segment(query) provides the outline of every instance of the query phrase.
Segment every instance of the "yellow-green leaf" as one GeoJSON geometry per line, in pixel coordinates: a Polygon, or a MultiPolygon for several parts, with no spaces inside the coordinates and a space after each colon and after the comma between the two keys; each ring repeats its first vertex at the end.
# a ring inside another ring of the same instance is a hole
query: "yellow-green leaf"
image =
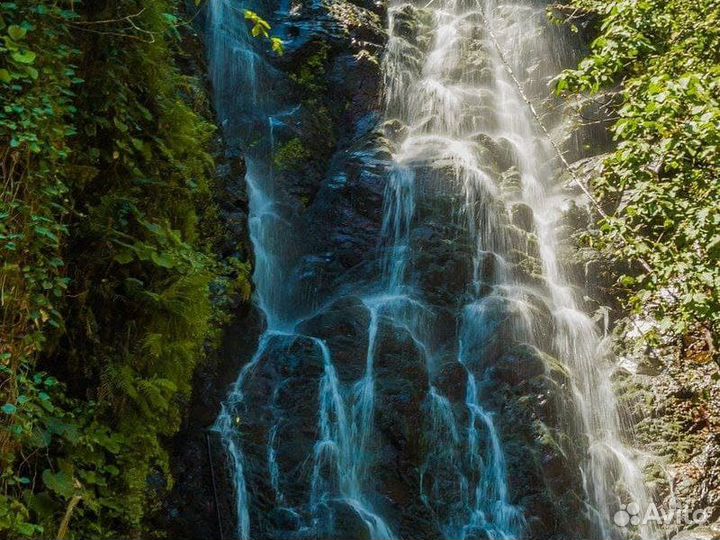
{"type": "Polygon", "coordinates": [[[13,40],[18,41],[24,38],[27,32],[26,29],[21,27],[17,25],[10,25],[8,28],[8,34],[13,40]]]}

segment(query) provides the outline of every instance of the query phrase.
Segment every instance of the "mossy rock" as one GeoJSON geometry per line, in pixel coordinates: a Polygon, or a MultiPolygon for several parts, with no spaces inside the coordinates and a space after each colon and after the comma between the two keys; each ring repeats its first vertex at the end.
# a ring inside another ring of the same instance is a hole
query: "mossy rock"
{"type": "Polygon", "coordinates": [[[312,155],[310,151],[306,148],[300,138],[297,137],[292,139],[277,149],[273,157],[273,164],[279,172],[291,171],[301,169],[304,162],[308,161],[312,155]]]}

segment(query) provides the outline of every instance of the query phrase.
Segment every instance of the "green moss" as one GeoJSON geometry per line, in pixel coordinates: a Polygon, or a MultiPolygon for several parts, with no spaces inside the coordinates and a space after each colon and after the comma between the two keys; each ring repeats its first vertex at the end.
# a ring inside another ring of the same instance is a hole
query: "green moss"
{"type": "Polygon", "coordinates": [[[328,58],[329,46],[324,43],[318,43],[316,52],[309,56],[307,60],[303,63],[295,73],[290,74],[290,78],[300,87],[304,96],[311,99],[320,96],[326,87],[325,78],[326,65],[328,58]]]}
{"type": "Polygon", "coordinates": [[[326,79],[326,73],[330,50],[330,46],[322,42],[314,43],[315,51],[300,66],[296,72],[290,74],[290,78],[297,85],[298,95],[305,109],[310,113],[305,128],[305,132],[311,135],[306,139],[312,142],[313,148],[318,158],[322,160],[328,157],[335,145],[335,137],[331,109],[339,104],[329,102],[326,79]]]}
{"type": "Polygon", "coordinates": [[[297,137],[292,139],[277,149],[273,158],[273,162],[276,169],[281,172],[297,170],[302,167],[303,162],[307,161],[312,155],[310,151],[304,146],[302,141],[297,137]]]}

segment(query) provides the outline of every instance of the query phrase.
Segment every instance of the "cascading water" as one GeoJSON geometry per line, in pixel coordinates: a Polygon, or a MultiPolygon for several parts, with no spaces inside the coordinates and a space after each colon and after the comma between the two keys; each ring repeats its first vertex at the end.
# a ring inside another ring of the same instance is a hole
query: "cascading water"
{"type": "MultiPolygon", "coordinates": [[[[246,482],[247,468],[241,431],[242,418],[251,413],[246,404],[245,388],[258,364],[273,347],[287,346],[297,339],[310,339],[322,354],[324,369],[319,391],[319,422],[309,500],[310,528],[321,534],[333,535],[323,520],[323,514],[330,502],[341,500],[350,506],[364,522],[374,540],[390,540],[395,538],[389,527],[371,508],[364,495],[364,486],[369,465],[369,442],[373,435],[375,337],[382,312],[398,300],[391,294],[400,287],[403,262],[408,247],[400,244],[408,232],[409,218],[391,224],[395,216],[401,215],[410,200],[406,192],[407,184],[399,180],[397,188],[399,210],[388,214],[386,232],[393,240],[382,288],[389,294],[368,296],[365,302],[370,317],[365,375],[342,394],[329,348],[322,340],[299,333],[296,328],[302,321],[288,299],[289,289],[284,271],[292,266],[279,258],[288,256],[292,234],[281,195],[273,184],[273,152],[275,148],[275,127],[300,108],[276,112],[279,106],[270,95],[258,91],[277,76],[255,50],[256,44],[245,29],[244,10],[229,0],[210,0],[208,10],[209,55],[217,110],[228,139],[242,148],[246,159],[250,234],[255,254],[255,299],[267,325],[254,356],[243,368],[221,410],[213,428],[221,437],[227,453],[234,482],[236,505],[236,536],[242,540],[251,538],[249,489],[246,482]],[[242,138],[257,137],[259,125],[261,137],[250,144],[242,138]],[[250,92],[238,97],[237,88],[250,88],[250,92]]],[[[284,498],[281,491],[275,444],[278,436],[278,422],[270,431],[267,446],[268,473],[277,504],[282,505],[284,498]]]]}
{"type": "MultiPolygon", "coordinates": [[[[230,0],[210,0],[207,9],[207,24],[209,63],[218,117],[231,147],[236,145],[244,153],[247,170],[245,175],[249,202],[249,229],[255,255],[253,280],[255,287],[255,298],[266,320],[267,328],[259,340],[258,349],[253,357],[243,368],[222,407],[213,429],[219,433],[229,458],[235,492],[236,536],[243,540],[250,538],[249,492],[246,483],[246,466],[239,429],[244,412],[244,386],[253,369],[273,342],[278,339],[285,339],[285,314],[282,309],[282,265],[278,264],[278,257],[286,251],[288,239],[283,237],[287,229],[272,182],[271,161],[267,157],[272,151],[273,116],[269,113],[275,106],[273,98],[259,89],[267,86],[273,72],[253,47],[253,39],[245,29],[244,10],[230,0]],[[250,133],[262,125],[260,131],[267,144],[249,144],[250,133]],[[237,99],[238,88],[243,90],[244,99],[237,99]]],[[[271,469],[271,476],[276,477],[278,471],[271,469]]],[[[272,442],[269,446],[270,458],[273,452],[272,442]]]]}
{"type": "MultiPolygon", "coordinates": [[[[560,228],[567,191],[558,183],[559,165],[554,149],[539,127],[524,97],[534,100],[548,126],[558,137],[562,118],[548,98],[548,81],[563,67],[563,43],[545,20],[543,3],[529,0],[431,0],[427,5],[391,4],[389,11],[389,37],[382,66],[384,78],[384,133],[392,147],[392,159],[385,163],[385,190],[374,276],[360,283],[343,283],[328,305],[342,296],[357,298],[367,317],[361,375],[344,381],[329,341],[307,330],[307,322],[325,307],[302,305],[290,284],[298,236],[282,192],[274,185],[275,130],[300,108],[283,106],[264,91],[278,75],[258,54],[243,28],[242,15],[231,0],[211,0],[209,7],[210,56],[218,113],[230,138],[256,137],[252,145],[239,143],[246,155],[250,231],[255,251],[255,297],[268,325],[251,360],[243,367],[215,424],[227,451],[234,480],[238,539],[255,537],[251,520],[254,493],[248,487],[248,474],[267,478],[272,505],[292,516],[288,538],[338,538],[338,523],[351,513],[364,530],[357,537],[386,540],[403,536],[377,475],[379,429],[376,422],[383,383],[376,365],[389,354],[383,347],[388,332],[406,335],[429,380],[422,404],[422,436],[417,497],[441,536],[449,540],[518,539],[530,534],[526,512],[504,448],[502,410],[492,403],[496,362],[519,347],[558,358],[568,388],[561,426],[577,447],[587,514],[587,534],[594,540],[622,538],[610,519],[620,503],[629,499],[642,505],[648,501],[642,475],[622,441],[622,424],[611,385],[611,364],[605,341],[581,307],[560,260],[560,228]],[[298,343],[307,344],[299,355],[318,357],[314,422],[304,428],[314,439],[298,475],[305,487],[291,485],[279,448],[286,436],[282,392],[294,380],[287,375],[273,389],[266,408],[270,417],[265,435],[247,435],[243,419],[256,413],[249,391],[268,358],[288,353],[298,343]],[[421,239],[467,247],[468,270],[455,297],[440,307],[423,277],[421,239]],[[456,365],[463,396],[452,399],[441,378],[448,365],[456,365]],[[427,232],[444,220],[454,236],[437,239],[427,232]],[[246,452],[262,445],[262,457],[249,464],[246,452]],[[442,332],[436,321],[451,319],[456,329],[442,332]],[[524,210],[523,230],[515,225],[517,209],[524,210]],[[251,89],[238,96],[238,87],[251,89]]],[[[652,540],[652,530],[640,528],[640,537],[652,540]]]]}
{"type": "MultiPolygon", "coordinates": [[[[460,57],[462,40],[470,38],[476,27],[466,17],[473,14],[461,2],[449,1],[435,7],[432,13],[431,45],[424,58],[418,58],[418,48],[406,40],[404,36],[391,33],[385,65],[386,81],[386,115],[407,125],[407,134],[393,158],[402,174],[392,174],[390,185],[392,205],[386,209],[386,220],[396,224],[395,248],[390,252],[395,261],[394,282],[405,271],[409,232],[400,232],[410,228],[413,219],[416,170],[442,166],[452,169],[451,179],[460,184],[464,192],[466,213],[471,236],[475,238],[478,253],[474,258],[476,279],[482,255],[498,250],[500,227],[494,226],[492,214],[483,215],[485,199],[494,196],[496,190],[488,174],[484,172],[472,142],[466,136],[474,134],[483,123],[483,118],[471,112],[472,88],[451,79],[463,77],[464,72],[460,57]]],[[[491,415],[481,407],[474,375],[468,371],[466,406],[468,410],[467,442],[463,442],[458,434],[462,431],[444,398],[433,387],[430,394],[431,436],[437,435],[437,445],[448,445],[441,438],[449,433],[456,449],[435,457],[440,466],[456,471],[460,500],[458,506],[445,517],[442,529],[447,538],[462,539],[474,537],[480,530],[489,538],[519,538],[522,534],[522,515],[509,503],[506,473],[502,450],[491,415]],[[462,448],[466,449],[469,472],[458,461],[462,448]]],[[[395,27],[393,9],[405,9],[403,5],[390,10],[390,31],[395,27]]],[[[459,362],[465,361],[461,352],[459,362]]],[[[430,504],[427,495],[423,499],[430,504]]]]}
{"type": "MultiPolygon", "coordinates": [[[[562,200],[558,200],[557,187],[546,179],[552,179],[553,148],[547,139],[542,139],[529,109],[513,82],[514,73],[528,73],[528,58],[552,57],[554,43],[537,38],[539,11],[531,5],[499,5],[489,1],[484,10],[487,24],[494,31],[492,37],[497,42],[494,51],[494,95],[499,116],[497,134],[514,142],[522,184],[521,200],[532,209],[543,273],[550,295],[545,301],[552,312],[554,324],[553,351],[570,371],[574,410],[567,413],[578,417],[580,432],[587,436],[588,454],[582,465],[585,489],[591,503],[591,517],[596,524],[599,538],[611,538],[618,533],[610,518],[620,503],[621,496],[627,496],[643,508],[647,507],[649,500],[641,472],[632,460],[630,451],[622,443],[620,419],[611,380],[611,365],[606,347],[590,317],[579,309],[575,294],[560,264],[556,231],[561,218],[562,200]]],[[[651,538],[653,533],[650,527],[642,526],[640,532],[641,538],[651,538]]],[[[532,79],[538,80],[537,74],[531,74],[532,79]]]]}
{"type": "MultiPolygon", "coordinates": [[[[389,111],[402,111],[407,118],[408,134],[397,160],[449,163],[465,195],[464,209],[477,249],[474,259],[475,293],[479,284],[492,285],[492,292],[472,300],[465,308],[459,360],[464,364],[483,358],[483,346],[496,329],[497,310],[505,310],[512,321],[510,335],[517,341],[548,347],[569,369],[574,405],[566,414],[578,418],[579,430],[587,439],[587,457],[581,465],[590,515],[599,538],[613,538],[619,534],[610,519],[624,495],[644,507],[649,501],[642,475],[622,441],[620,421],[611,382],[611,366],[594,323],[578,307],[575,294],[559,263],[557,229],[562,216],[562,197],[553,181],[557,174],[557,161],[551,142],[544,139],[525,95],[543,98],[548,88],[542,84],[557,72],[558,66],[551,60],[559,56],[553,49],[561,44],[550,40],[542,7],[529,2],[453,1],[431,2],[435,26],[433,44],[420,70],[403,37],[391,36],[388,56],[398,63],[388,68],[389,111]],[[497,198],[501,198],[509,210],[515,199],[501,194],[491,178],[477,142],[483,135],[510,142],[520,188],[515,198],[531,208],[542,273],[547,292],[541,299],[552,314],[554,335],[550,343],[537,332],[528,295],[538,295],[506,270],[512,242],[506,236],[497,217],[497,198]],[[463,48],[477,44],[488,54],[482,72],[463,64],[463,48]],[[489,255],[494,260],[492,277],[479,271],[489,255]]],[[[481,526],[491,538],[516,538],[522,536],[522,519],[508,501],[502,450],[490,415],[479,406],[474,374],[469,374],[467,405],[470,410],[469,449],[472,457],[478,450],[476,422],[482,422],[487,430],[490,448],[482,456],[489,461],[476,488],[475,502],[465,527],[481,526]]],[[[453,421],[442,405],[433,409],[441,414],[434,424],[453,421]]],[[[465,538],[464,533],[450,528],[448,537],[465,538]]],[[[652,531],[643,526],[640,535],[650,539],[652,531]]],[[[461,473],[461,486],[468,483],[461,473]]]]}

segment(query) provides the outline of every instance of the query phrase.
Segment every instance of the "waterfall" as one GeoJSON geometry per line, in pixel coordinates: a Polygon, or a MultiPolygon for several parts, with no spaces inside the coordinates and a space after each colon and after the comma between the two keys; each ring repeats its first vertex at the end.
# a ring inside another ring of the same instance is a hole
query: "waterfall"
{"type": "MultiPolygon", "coordinates": [[[[350,382],[339,375],[341,366],[326,338],[307,332],[305,323],[326,308],[301,304],[291,281],[303,232],[295,229],[286,194],[274,184],[273,155],[277,130],[300,108],[266,92],[283,78],[258,53],[232,0],[210,0],[208,11],[210,63],[218,113],[227,137],[246,155],[250,234],[255,252],[255,301],[267,324],[254,356],[243,366],[214,425],[227,451],[235,488],[237,539],[254,538],[248,471],[267,480],[275,507],[286,509],[298,520],[291,538],[335,538],[338,515],[351,511],[371,540],[399,539],[399,517],[392,515],[387,494],[379,493],[376,419],[381,385],[377,365],[385,355],[384,340],[392,333],[408,336],[427,372],[428,386],[423,405],[422,462],[417,464],[419,499],[442,537],[451,540],[493,539],[514,540],[527,536],[529,524],[503,438],[507,436],[502,406],[493,401],[495,363],[518,345],[557,359],[567,377],[568,396],[560,396],[566,437],[577,445],[588,532],[594,540],[623,538],[611,518],[621,503],[631,500],[643,507],[650,499],[631,450],[623,441],[623,426],[611,383],[613,365],[607,342],[582,308],[581,296],[561,261],[563,211],[569,195],[560,182],[560,161],[523,97],[532,99],[553,136],[562,137],[562,113],[550,97],[549,82],[567,62],[563,41],[545,19],[544,4],[530,0],[432,0],[419,5],[391,2],[388,14],[389,37],[382,64],[384,91],[382,131],[393,153],[384,168],[385,192],[373,278],[364,283],[343,283],[333,300],[345,296],[358,299],[368,318],[362,373],[350,382]],[[279,447],[282,443],[281,419],[275,418],[279,386],[272,397],[273,421],[263,440],[264,455],[250,464],[243,428],[244,416],[256,414],[247,394],[255,374],[279,348],[299,342],[310,344],[303,354],[320,358],[316,386],[317,407],[312,427],[314,442],[305,463],[304,487],[287,494],[279,447]],[[423,280],[419,232],[435,241],[466,246],[469,272],[460,276],[462,289],[446,306],[431,302],[433,291],[423,280]],[[465,396],[451,398],[439,375],[449,365],[454,366],[465,396]],[[421,228],[428,221],[442,221],[454,236],[438,239],[421,228]],[[431,323],[442,315],[452,318],[456,330],[443,333],[431,323]],[[254,145],[242,141],[253,133],[254,145]],[[514,216],[524,211],[520,226],[514,216]]],[[[640,538],[652,540],[653,530],[641,526],[640,538]]],[[[282,4],[279,16],[288,16],[288,5],[282,4]]]]}
{"type": "MultiPolygon", "coordinates": [[[[550,294],[545,300],[552,313],[555,331],[552,349],[570,371],[574,406],[568,414],[576,417],[581,431],[587,439],[587,457],[581,465],[587,495],[591,504],[591,517],[601,538],[612,538],[618,535],[611,518],[624,495],[645,509],[650,501],[641,472],[633,461],[630,449],[623,444],[621,423],[612,384],[612,362],[594,322],[577,306],[576,293],[561,266],[557,231],[562,203],[552,182],[553,176],[547,165],[556,161],[550,141],[542,138],[530,110],[524,102],[509,73],[527,73],[528,62],[544,57],[552,58],[554,42],[538,38],[538,21],[542,16],[532,4],[505,5],[488,0],[484,9],[487,24],[493,29],[498,46],[493,51],[494,76],[493,87],[498,111],[497,134],[513,142],[516,149],[522,185],[521,200],[532,209],[544,277],[550,294]]],[[[642,538],[652,538],[653,532],[649,526],[642,526],[640,532],[642,538]]],[[[533,80],[544,74],[533,73],[533,80]]]]}
{"type": "MultiPolygon", "coordinates": [[[[253,5],[240,6],[230,0],[210,0],[207,9],[207,26],[210,70],[218,116],[230,146],[237,145],[244,155],[247,170],[245,175],[249,204],[249,230],[255,256],[253,279],[255,303],[264,317],[266,326],[254,355],[242,369],[223,404],[213,428],[220,436],[227,454],[235,491],[236,537],[241,540],[251,539],[250,492],[246,478],[248,465],[243,447],[243,416],[253,414],[246,402],[245,389],[258,366],[277,344],[287,345],[297,339],[310,339],[322,353],[324,374],[319,383],[318,437],[315,447],[309,501],[310,527],[320,534],[331,534],[324,520],[330,503],[343,501],[363,520],[373,540],[393,540],[396,536],[366,500],[365,485],[371,461],[369,445],[373,436],[375,340],[380,317],[403,299],[394,295],[401,287],[412,201],[402,171],[395,175],[396,209],[387,213],[384,235],[390,239],[386,271],[379,280],[383,294],[374,291],[364,301],[370,315],[365,375],[350,389],[341,389],[328,347],[321,339],[303,334],[297,330],[303,319],[292,299],[288,283],[293,242],[292,219],[281,193],[274,184],[273,157],[276,127],[300,109],[299,105],[284,111],[279,99],[259,89],[277,87],[278,75],[257,51],[257,41],[249,35],[244,20],[244,9],[256,9],[253,5]]],[[[270,483],[279,506],[284,503],[276,447],[279,427],[276,422],[268,436],[266,458],[270,483]]],[[[287,6],[280,11],[287,15],[287,6]]]]}
{"type": "MultiPolygon", "coordinates": [[[[463,210],[476,245],[474,281],[492,285],[492,292],[465,305],[463,364],[488,354],[485,345],[497,329],[492,323],[503,310],[512,321],[510,335],[519,342],[528,341],[550,348],[570,371],[574,405],[565,413],[577,419],[579,432],[587,438],[587,455],[581,464],[590,517],[600,538],[615,538],[619,534],[610,519],[624,495],[644,507],[649,501],[640,470],[634,464],[630,450],[623,445],[620,420],[611,382],[611,364],[594,323],[577,305],[576,294],[559,261],[559,241],[556,235],[564,201],[555,181],[558,164],[550,141],[545,139],[511,74],[518,74],[525,94],[544,100],[549,92],[545,84],[557,71],[555,47],[561,46],[548,30],[542,7],[530,2],[516,2],[436,0],[428,4],[434,19],[433,42],[420,68],[405,36],[391,36],[387,66],[389,108],[408,124],[408,134],[396,158],[402,163],[413,162],[450,163],[465,197],[463,210]],[[540,299],[552,313],[554,334],[549,345],[543,336],[533,335],[534,321],[525,283],[506,272],[511,242],[497,217],[499,197],[507,207],[518,200],[532,209],[533,229],[537,236],[542,274],[548,292],[540,299]],[[520,189],[514,198],[500,192],[477,145],[481,135],[510,142],[520,189]],[[488,55],[481,70],[463,64],[463,49],[476,45],[488,55]],[[493,276],[482,276],[479,268],[490,255],[494,262],[493,276]]],[[[471,410],[469,434],[471,456],[477,451],[477,423],[483,424],[491,441],[485,456],[491,464],[476,488],[476,499],[466,527],[483,523],[491,538],[521,537],[521,521],[508,501],[502,450],[491,416],[479,405],[474,375],[469,375],[467,407],[471,410]],[[480,507],[489,503],[495,507],[495,524],[487,524],[488,516],[480,507]]],[[[442,423],[453,423],[445,407],[434,407],[442,423]]],[[[651,530],[641,529],[642,538],[651,538],[651,530]]]]}
{"type": "MultiPolygon", "coordinates": [[[[236,536],[241,540],[249,539],[251,530],[248,487],[246,481],[247,466],[240,427],[246,414],[252,414],[245,405],[244,387],[253,370],[276,339],[287,340],[288,314],[283,308],[285,303],[283,266],[281,261],[291,240],[287,235],[289,227],[280,205],[279,196],[273,185],[272,154],[274,143],[273,131],[276,120],[272,115],[279,116],[274,98],[262,91],[275,76],[272,69],[256,50],[257,45],[247,30],[243,9],[233,0],[209,0],[207,7],[207,33],[209,66],[218,118],[230,147],[243,153],[247,170],[245,175],[249,205],[249,231],[255,254],[253,281],[255,288],[255,300],[266,322],[266,329],[260,338],[256,352],[240,373],[221,409],[212,429],[219,434],[227,454],[235,492],[236,536]],[[258,130],[267,144],[251,144],[250,134],[258,130]],[[238,99],[239,88],[243,97],[238,99]]],[[[281,499],[275,455],[273,434],[268,444],[268,458],[272,486],[281,499]]]]}

